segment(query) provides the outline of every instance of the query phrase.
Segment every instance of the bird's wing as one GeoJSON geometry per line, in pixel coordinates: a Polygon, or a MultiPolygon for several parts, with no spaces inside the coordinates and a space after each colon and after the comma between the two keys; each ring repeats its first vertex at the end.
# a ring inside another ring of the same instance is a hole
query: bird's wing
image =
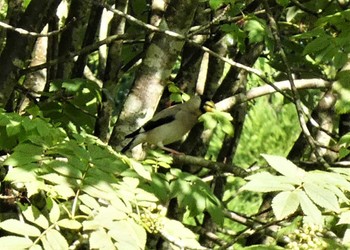
{"type": "Polygon", "coordinates": [[[155,115],[152,119],[145,123],[142,127],[131,133],[125,136],[125,138],[132,138],[139,134],[143,132],[148,131],[165,124],[173,121],[179,109],[178,105],[175,105],[163,110],[156,114],[155,115]]]}
{"type": "Polygon", "coordinates": [[[171,122],[174,120],[176,115],[180,109],[179,105],[174,105],[159,112],[155,114],[155,116],[145,124],[142,127],[144,131],[148,131],[153,129],[155,128],[171,122]]]}

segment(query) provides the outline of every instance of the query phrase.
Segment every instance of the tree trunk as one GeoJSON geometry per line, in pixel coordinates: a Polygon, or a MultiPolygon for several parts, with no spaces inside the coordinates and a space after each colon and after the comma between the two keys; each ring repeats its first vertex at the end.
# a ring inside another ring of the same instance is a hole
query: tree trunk
{"type": "MultiPolygon", "coordinates": [[[[20,76],[20,69],[28,65],[28,64],[36,39],[27,35],[23,35],[8,29],[7,36],[6,45],[0,57],[0,63],[1,67],[0,74],[0,106],[5,106],[9,99],[14,88],[15,87],[20,76]]],[[[26,30],[39,33],[47,23],[50,18],[55,15],[55,11],[61,0],[48,0],[44,1],[40,0],[32,0],[23,14],[20,19],[17,26],[26,30]]]]}
{"type": "MultiPolygon", "coordinates": [[[[92,0],[72,0],[70,5],[69,12],[66,23],[73,22],[67,29],[62,32],[61,38],[59,46],[59,56],[63,56],[70,52],[75,52],[79,50],[82,46],[85,35],[87,28],[90,15],[92,7],[92,0]]],[[[67,79],[71,77],[72,75],[74,64],[74,59],[70,59],[65,62],[58,65],[57,76],[58,78],[67,79]]]]}
{"type": "MultiPolygon", "coordinates": [[[[119,74],[122,63],[121,55],[123,43],[121,39],[112,43],[109,48],[103,87],[105,92],[102,92],[102,102],[100,107],[95,129],[95,135],[99,137],[103,142],[108,142],[110,134],[109,133],[110,125],[113,111],[115,107],[115,101],[111,98],[115,93],[116,87],[118,83],[119,79],[119,74]]],[[[111,29],[110,34],[115,35],[119,34],[120,35],[124,34],[125,28],[125,19],[115,14],[114,18],[112,20],[111,25],[111,29]]],[[[124,0],[122,1],[116,1],[116,6],[115,8],[127,14],[129,0],[124,0]]]]}
{"type": "MultiPolygon", "coordinates": [[[[154,36],[150,45],[147,49],[146,54],[137,73],[133,88],[130,93],[125,102],[124,107],[115,126],[109,143],[114,147],[120,145],[123,140],[125,135],[137,129],[153,116],[165,86],[166,80],[170,75],[171,71],[185,42],[162,33],[157,33],[154,36]]],[[[160,25],[160,27],[174,31],[181,34],[185,34],[191,25],[199,1],[183,0],[177,0],[171,2],[166,11],[165,16],[160,25]]]]}

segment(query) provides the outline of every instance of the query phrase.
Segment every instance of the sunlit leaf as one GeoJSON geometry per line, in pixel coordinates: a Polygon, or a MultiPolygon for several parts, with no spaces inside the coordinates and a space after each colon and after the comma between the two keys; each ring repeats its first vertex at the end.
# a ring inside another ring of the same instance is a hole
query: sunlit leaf
{"type": "Polygon", "coordinates": [[[131,166],[139,175],[147,180],[152,180],[150,172],[146,170],[144,166],[140,163],[136,161],[132,160],[131,161],[130,160],[131,166]]]}
{"type": "Polygon", "coordinates": [[[323,225],[323,220],[321,212],[317,207],[310,199],[306,194],[304,191],[298,190],[297,191],[297,195],[298,193],[299,200],[302,210],[303,211],[305,215],[309,216],[309,217],[314,224],[319,225],[323,225]]]}
{"type": "Polygon", "coordinates": [[[263,20],[255,18],[256,19],[251,19],[246,22],[244,28],[248,33],[248,35],[250,43],[256,43],[264,41],[265,38],[267,34],[266,32],[267,30],[266,28],[263,20]]]}
{"type": "Polygon", "coordinates": [[[82,226],[83,225],[79,222],[75,220],[69,219],[65,218],[67,219],[63,219],[57,222],[58,226],[74,230],[79,230],[82,226]]]}
{"type": "Polygon", "coordinates": [[[82,195],[80,195],[79,198],[82,202],[90,208],[93,209],[98,210],[100,208],[100,204],[96,201],[96,199],[88,195],[84,194],[82,195]]]}
{"type": "Polygon", "coordinates": [[[23,249],[27,249],[34,244],[33,243],[29,238],[20,237],[16,236],[3,236],[5,237],[0,237],[0,243],[1,249],[6,250],[23,249]]]}
{"type": "Polygon", "coordinates": [[[167,218],[163,218],[162,221],[163,228],[161,230],[162,235],[163,235],[170,239],[173,239],[174,242],[176,242],[185,248],[194,249],[205,249],[199,243],[196,239],[197,238],[195,234],[190,230],[184,226],[181,222],[174,220],[169,219],[167,218]]]}
{"type": "Polygon", "coordinates": [[[114,249],[114,245],[112,241],[110,236],[102,229],[100,229],[92,232],[90,237],[89,238],[89,244],[91,249],[114,249]]]}
{"type": "Polygon", "coordinates": [[[120,249],[144,249],[146,242],[146,232],[144,228],[138,224],[137,224],[133,221],[129,219],[130,220],[126,220],[116,221],[108,233],[117,243],[116,244],[119,250],[120,249]]]}
{"type": "Polygon", "coordinates": [[[272,207],[275,215],[278,220],[283,219],[292,214],[296,211],[299,206],[299,200],[298,195],[294,192],[289,191],[285,191],[278,194],[273,198],[272,203],[272,207]]]}
{"type": "Polygon", "coordinates": [[[337,224],[337,225],[344,224],[350,224],[350,211],[346,211],[340,214],[340,218],[337,224]]]}
{"type": "Polygon", "coordinates": [[[57,194],[57,197],[64,199],[67,199],[71,197],[75,196],[75,193],[73,189],[67,185],[56,185],[52,186],[51,190],[57,194]]]}
{"type": "Polygon", "coordinates": [[[285,248],[275,245],[268,245],[258,244],[260,245],[256,245],[242,248],[245,250],[284,250],[285,248]]]}
{"type": "Polygon", "coordinates": [[[258,192],[264,192],[285,191],[291,191],[295,189],[295,188],[291,183],[290,185],[289,179],[288,179],[283,176],[275,176],[267,172],[263,172],[248,177],[249,182],[242,187],[241,190],[244,190],[258,192]]]}
{"type": "Polygon", "coordinates": [[[68,244],[66,240],[60,232],[54,229],[49,229],[51,230],[46,231],[44,237],[42,238],[42,242],[45,250],[66,249],[68,249],[68,244]]]}
{"type": "Polygon", "coordinates": [[[335,194],[329,190],[322,187],[323,186],[313,184],[313,183],[306,182],[303,186],[304,189],[309,198],[316,204],[324,208],[328,209],[332,211],[338,212],[340,208],[339,203],[337,199],[335,194]]]}
{"type": "Polygon", "coordinates": [[[27,165],[23,165],[23,166],[10,169],[5,178],[6,181],[19,182],[27,182],[36,181],[37,179],[37,174],[36,176],[35,171],[38,168],[36,164],[25,164],[27,165]]]}
{"type": "Polygon", "coordinates": [[[0,224],[0,228],[1,228],[6,231],[16,234],[26,236],[32,236],[36,237],[40,236],[41,233],[39,229],[38,228],[15,219],[8,219],[6,220],[1,222],[0,224]]]}
{"type": "Polygon", "coordinates": [[[47,200],[47,206],[49,210],[49,218],[51,223],[55,223],[59,220],[60,216],[60,208],[59,206],[53,199],[49,198],[47,200]]]}
{"type": "Polygon", "coordinates": [[[222,207],[219,206],[214,204],[213,202],[209,202],[209,199],[206,199],[206,204],[205,208],[208,212],[212,218],[214,222],[218,225],[223,225],[224,219],[224,215],[222,207]]]}
{"type": "Polygon", "coordinates": [[[20,205],[22,212],[23,216],[24,214],[25,219],[39,226],[43,229],[47,229],[49,227],[49,223],[47,219],[34,205],[28,206],[26,206],[20,205]]]}
{"type": "Polygon", "coordinates": [[[262,154],[264,158],[269,164],[269,165],[281,174],[294,180],[296,184],[300,185],[303,180],[305,174],[304,170],[298,167],[293,163],[285,158],[286,157],[270,155],[262,154]]]}

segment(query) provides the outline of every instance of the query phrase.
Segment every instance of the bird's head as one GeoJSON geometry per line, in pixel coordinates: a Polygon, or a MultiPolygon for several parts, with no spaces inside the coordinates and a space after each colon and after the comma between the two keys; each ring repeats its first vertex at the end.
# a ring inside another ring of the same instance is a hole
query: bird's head
{"type": "Polygon", "coordinates": [[[201,101],[201,103],[200,108],[202,113],[209,112],[213,112],[215,109],[215,103],[211,100],[207,98],[203,98],[201,101]]]}

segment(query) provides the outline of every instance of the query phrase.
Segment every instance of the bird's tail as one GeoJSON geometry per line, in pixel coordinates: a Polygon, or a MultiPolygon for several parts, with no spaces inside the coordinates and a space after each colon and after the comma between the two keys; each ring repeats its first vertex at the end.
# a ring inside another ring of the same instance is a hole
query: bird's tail
{"type": "Polygon", "coordinates": [[[127,151],[129,150],[135,139],[134,137],[126,146],[125,145],[121,151],[122,154],[123,152],[123,154],[127,151]]]}

